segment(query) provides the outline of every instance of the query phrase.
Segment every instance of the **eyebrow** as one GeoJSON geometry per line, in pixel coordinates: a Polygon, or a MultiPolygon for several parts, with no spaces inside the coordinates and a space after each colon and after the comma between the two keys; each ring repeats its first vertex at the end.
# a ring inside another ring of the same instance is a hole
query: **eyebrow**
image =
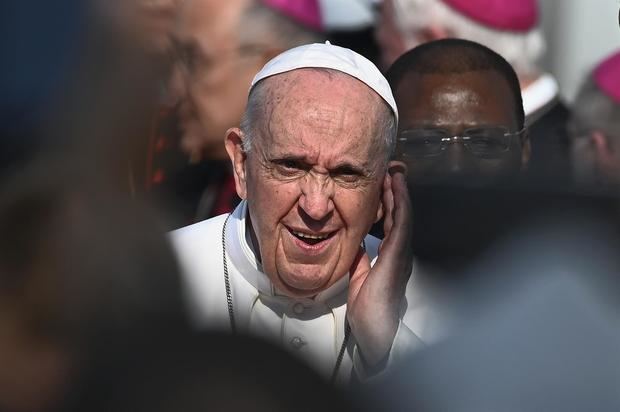
{"type": "MultiPolygon", "coordinates": [[[[327,169],[332,172],[345,169],[349,169],[357,173],[362,174],[370,174],[370,169],[366,164],[361,164],[361,165],[346,161],[336,163],[336,165],[327,169]]],[[[302,155],[283,154],[281,155],[277,155],[269,156],[268,159],[270,162],[287,161],[296,161],[308,166],[312,166],[311,163],[306,160],[306,156],[302,155]]]]}

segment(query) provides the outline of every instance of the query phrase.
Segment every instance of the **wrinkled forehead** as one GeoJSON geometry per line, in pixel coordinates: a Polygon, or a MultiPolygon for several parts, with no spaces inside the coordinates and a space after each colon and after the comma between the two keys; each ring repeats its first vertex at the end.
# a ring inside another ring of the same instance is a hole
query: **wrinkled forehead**
{"type": "Polygon", "coordinates": [[[371,144],[378,136],[378,131],[380,115],[385,108],[385,104],[378,94],[362,82],[344,73],[322,69],[299,69],[270,77],[262,81],[259,85],[263,90],[260,118],[262,129],[271,140],[270,144],[277,144],[282,140],[296,140],[300,143],[309,144],[314,140],[318,143],[326,143],[338,146],[344,143],[355,144],[371,144]]]}

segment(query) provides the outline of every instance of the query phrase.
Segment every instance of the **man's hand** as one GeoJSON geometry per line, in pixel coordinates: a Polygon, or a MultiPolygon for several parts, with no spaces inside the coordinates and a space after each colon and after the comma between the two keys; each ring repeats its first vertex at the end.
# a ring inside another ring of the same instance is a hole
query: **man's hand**
{"type": "Polygon", "coordinates": [[[404,174],[404,167],[392,167],[391,173],[386,174],[383,191],[384,219],[384,230],[385,236],[380,246],[378,259],[371,269],[368,254],[361,249],[351,268],[347,315],[352,332],[356,339],[364,361],[371,367],[376,365],[388,355],[399,324],[399,311],[412,268],[413,257],[411,241],[411,206],[404,174]]]}

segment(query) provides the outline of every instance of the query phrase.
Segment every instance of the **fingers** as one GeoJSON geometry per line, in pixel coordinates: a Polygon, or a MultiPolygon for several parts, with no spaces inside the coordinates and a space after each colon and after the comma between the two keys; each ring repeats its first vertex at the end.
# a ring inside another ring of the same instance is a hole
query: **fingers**
{"type": "Polygon", "coordinates": [[[395,169],[391,169],[391,174],[390,179],[385,181],[390,183],[390,187],[384,189],[384,195],[386,207],[385,226],[384,225],[385,236],[380,248],[379,258],[376,265],[381,264],[382,269],[379,271],[384,271],[397,279],[401,276],[408,276],[410,273],[410,268],[413,257],[413,253],[411,243],[412,221],[412,210],[406,182],[403,170],[395,169]],[[389,198],[385,194],[389,192],[389,198]]]}
{"type": "Polygon", "coordinates": [[[392,189],[392,178],[389,173],[386,173],[384,180],[383,189],[383,195],[384,221],[384,237],[388,237],[391,230],[392,230],[393,224],[394,197],[392,189]]]}
{"type": "Polygon", "coordinates": [[[405,177],[406,167],[403,163],[394,161],[389,163],[389,178],[384,179],[384,203],[385,215],[384,232],[386,241],[390,241],[394,236],[389,235],[395,231],[404,232],[407,236],[410,229],[411,215],[411,204],[409,196],[405,177]]]}
{"type": "Polygon", "coordinates": [[[412,211],[410,199],[405,178],[402,173],[396,173],[392,178],[392,188],[394,208],[393,219],[394,225],[403,227],[408,230],[411,223],[411,213],[412,211]]]}

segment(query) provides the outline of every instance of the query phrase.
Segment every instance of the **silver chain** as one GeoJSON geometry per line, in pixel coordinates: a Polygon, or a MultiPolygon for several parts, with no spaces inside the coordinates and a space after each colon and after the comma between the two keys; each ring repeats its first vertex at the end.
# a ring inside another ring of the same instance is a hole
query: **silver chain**
{"type": "Polygon", "coordinates": [[[230,322],[231,329],[232,335],[236,334],[236,327],[232,297],[230,282],[227,264],[225,239],[226,227],[231,215],[230,213],[226,219],[222,231],[222,249],[224,277],[226,292],[228,310],[230,322]]]}
{"type": "MultiPolygon", "coordinates": [[[[222,231],[222,250],[224,277],[228,310],[232,334],[236,334],[236,327],[233,302],[230,281],[228,270],[226,254],[226,246],[225,237],[227,224],[232,214],[229,214],[225,220],[222,231]]],[[[345,326],[344,337],[329,383],[334,384],[336,380],[350,337],[351,330],[349,324],[345,320],[345,326]]]]}

